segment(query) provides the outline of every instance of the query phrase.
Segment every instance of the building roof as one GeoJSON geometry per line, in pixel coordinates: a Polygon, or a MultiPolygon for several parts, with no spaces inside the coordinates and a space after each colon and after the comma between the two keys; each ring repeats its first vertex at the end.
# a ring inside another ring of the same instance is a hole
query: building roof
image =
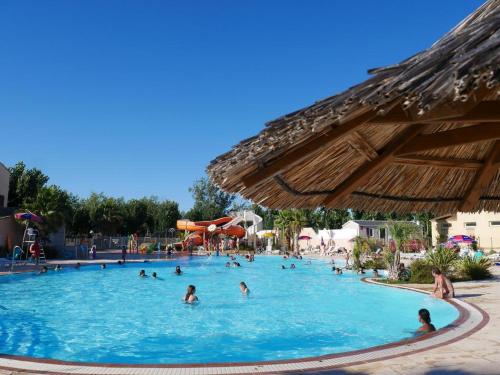
{"type": "Polygon", "coordinates": [[[371,78],[341,93],[272,121],[257,135],[243,141],[211,162],[206,170],[213,181],[225,191],[236,193],[270,208],[313,207],[345,207],[368,211],[403,212],[429,211],[438,214],[456,211],[500,210],[500,107],[499,103],[500,59],[500,0],[489,0],[429,48],[395,65],[370,70],[371,78]]]}

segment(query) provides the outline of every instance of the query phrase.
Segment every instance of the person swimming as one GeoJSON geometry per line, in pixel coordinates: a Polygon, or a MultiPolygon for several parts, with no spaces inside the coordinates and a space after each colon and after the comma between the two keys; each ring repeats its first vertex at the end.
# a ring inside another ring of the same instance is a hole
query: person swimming
{"type": "Polygon", "coordinates": [[[230,262],[226,262],[225,265],[225,267],[229,268],[231,265],[231,263],[230,262]]]}
{"type": "Polygon", "coordinates": [[[78,261],[75,266],[75,269],[79,269],[81,265],[78,261]]]}
{"type": "Polygon", "coordinates": [[[186,294],[184,298],[184,302],[188,304],[192,304],[198,301],[198,297],[195,295],[196,291],[196,287],[193,285],[189,285],[187,289],[187,290],[186,294]]]}
{"type": "Polygon", "coordinates": [[[175,273],[177,275],[181,275],[183,273],[180,267],[181,266],[176,266],[175,273]]]}
{"type": "Polygon", "coordinates": [[[379,276],[378,270],[377,269],[373,269],[373,277],[378,278],[379,276]]]}
{"type": "Polygon", "coordinates": [[[287,268],[283,265],[281,265],[282,270],[283,269],[285,269],[287,268]]]}
{"type": "Polygon", "coordinates": [[[154,279],[157,279],[157,274],[158,273],[154,272],[153,271],[152,276],[154,279]]]}
{"type": "Polygon", "coordinates": [[[48,269],[46,266],[44,266],[40,269],[39,274],[42,274],[47,273],[48,269]]]}
{"type": "Polygon", "coordinates": [[[147,276],[144,269],[142,269],[141,271],[140,269],[139,276],[140,277],[147,277],[147,276]]]}
{"type": "Polygon", "coordinates": [[[245,282],[241,281],[243,282],[240,282],[240,289],[243,295],[244,294],[249,294],[250,291],[247,286],[245,282]]]}
{"type": "Polygon", "coordinates": [[[290,267],[290,269],[295,269],[296,268],[295,264],[292,263],[290,267]]]}
{"type": "Polygon", "coordinates": [[[426,309],[420,309],[418,312],[418,319],[422,326],[417,330],[416,334],[419,335],[425,334],[436,331],[435,327],[431,322],[430,312],[426,309]]]}
{"type": "Polygon", "coordinates": [[[336,275],[342,275],[343,273],[342,269],[340,268],[336,268],[336,275]]]}
{"type": "Polygon", "coordinates": [[[106,269],[106,264],[102,263],[104,264],[101,264],[100,268],[102,269],[106,269]]]}
{"type": "Polygon", "coordinates": [[[59,264],[57,264],[54,269],[56,271],[58,271],[62,270],[62,266],[59,264]]]}

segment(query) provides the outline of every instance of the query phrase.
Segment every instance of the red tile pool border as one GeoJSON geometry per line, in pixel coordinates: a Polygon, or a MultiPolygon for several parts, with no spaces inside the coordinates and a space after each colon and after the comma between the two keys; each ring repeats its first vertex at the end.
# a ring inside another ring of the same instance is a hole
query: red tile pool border
{"type": "MultiPolygon", "coordinates": [[[[4,354],[0,354],[0,358],[44,364],[67,365],[78,367],[123,368],[131,369],[135,368],[152,369],[199,369],[243,367],[260,367],[268,365],[283,365],[308,362],[321,362],[325,360],[334,359],[373,352],[407,345],[418,342],[425,341],[446,333],[468,320],[470,316],[469,312],[453,300],[445,300],[459,311],[459,317],[447,326],[433,333],[423,336],[353,351],[294,359],[250,362],[235,362],[192,364],[113,364],[86,362],[65,361],[4,354]]],[[[336,365],[330,365],[323,367],[311,367],[311,369],[290,370],[282,370],[288,373],[297,373],[310,371],[319,372],[400,357],[422,352],[459,341],[475,333],[488,324],[490,318],[486,311],[471,303],[462,301],[478,310],[482,317],[481,322],[470,330],[458,336],[444,342],[417,349],[407,353],[390,355],[386,355],[376,358],[361,361],[357,361],[336,365]]],[[[378,282],[364,278],[361,281],[377,285],[398,288],[420,293],[429,294],[425,291],[398,285],[392,285],[378,282]]],[[[73,373],[64,372],[42,371],[36,369],[37,373],[50,374],[73,375],[73,373]]],[[[0,365],[0,369],[11,370],[21,372],[29,372],[33,370],[5,367],[0,365]]],[[[277,370],[272,373],[282,372],[277,370]]]]}

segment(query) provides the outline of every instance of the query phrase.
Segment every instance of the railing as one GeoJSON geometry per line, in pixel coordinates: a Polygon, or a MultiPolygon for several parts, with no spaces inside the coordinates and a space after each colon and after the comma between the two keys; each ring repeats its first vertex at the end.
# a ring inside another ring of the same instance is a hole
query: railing
{"type": "MultiPolygon", "coordinates": [[[[122,246],[126,246],[128,248],[130,238],[127,236],[101,236],[103,237],[87,238],[66,237],[65,242],[65,247],[72,247],[81,246],[90,248],[94,244],[98,250],[104,250],[113,249],[117,250],[122,248],[122,246]]],[[[160,242],[164,247],[180,241],[180,239],[176,237],[160,237],[146,236],[144,237],[137,237],[137,247],[144,243],[156,243],[160,242]]]]}

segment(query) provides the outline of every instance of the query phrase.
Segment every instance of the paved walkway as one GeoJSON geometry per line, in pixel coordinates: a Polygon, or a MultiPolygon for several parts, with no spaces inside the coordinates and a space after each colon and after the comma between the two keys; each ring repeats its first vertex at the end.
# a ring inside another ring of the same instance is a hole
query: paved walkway
{"type": "MultiPolygon", "coordinates": [[[[497,266],[494,271],[495,276],[493,280],[482,282],[464,282],[455,284],[456,294],[459,299],[478,306],[487,312],[490,319],[488,324],[477,332],[459,341],[432,349],[399,357],[329,370],[322,371],[321,374],[360,375],[385,375],[402,374],[415,375],[419,374],[432,375],[445,375],[500,374],[500,271],[497,266]]],[[[0,369],[0,375],[31,374],[48,373],[46,372],[20,372],[0,369]]],[[[128,369],[116,372],[116,368],[109,373],[137,374],[141,373],[140,369],[128,369]]],[[[291,369],[280,373],[294,373],[298,370],[304,374],[320,373],[316,370],[291,369]]],[[[184,369],[183,374],[204,373],[202,369],[184,369]]],[[[430,286],[416,285],[407,286],[425,290],[430,290],[430,286]]],[[[262,370],[255,368],[255,372],[262,373],[262,370]]],[[[93,370],[89,369],[88,374],[92,374],[93,370]]]]}
{"type": "MultiPolygon", "coordinates": [[[[369,364],[354,366],[335,372],[329,372],[335,374],[345,374],[362,375],[366,374],[381,375],[463,375],[479,374],[483,375],[500,375],[500,271],[497,266],[494,271],[495,279],[481,282],[463,282],[455,284],[456,293],[458,298],[467,302],[475,304],[487,312],[490,318],[489,323],[479,331],[468,337],[455,343],[443,346],[443,347],[420,353],[403,357],[375,362],[369,364]]],[[[409,285],[420,289],[429,290],[430,286],[414,285],[409,285]]]]}

